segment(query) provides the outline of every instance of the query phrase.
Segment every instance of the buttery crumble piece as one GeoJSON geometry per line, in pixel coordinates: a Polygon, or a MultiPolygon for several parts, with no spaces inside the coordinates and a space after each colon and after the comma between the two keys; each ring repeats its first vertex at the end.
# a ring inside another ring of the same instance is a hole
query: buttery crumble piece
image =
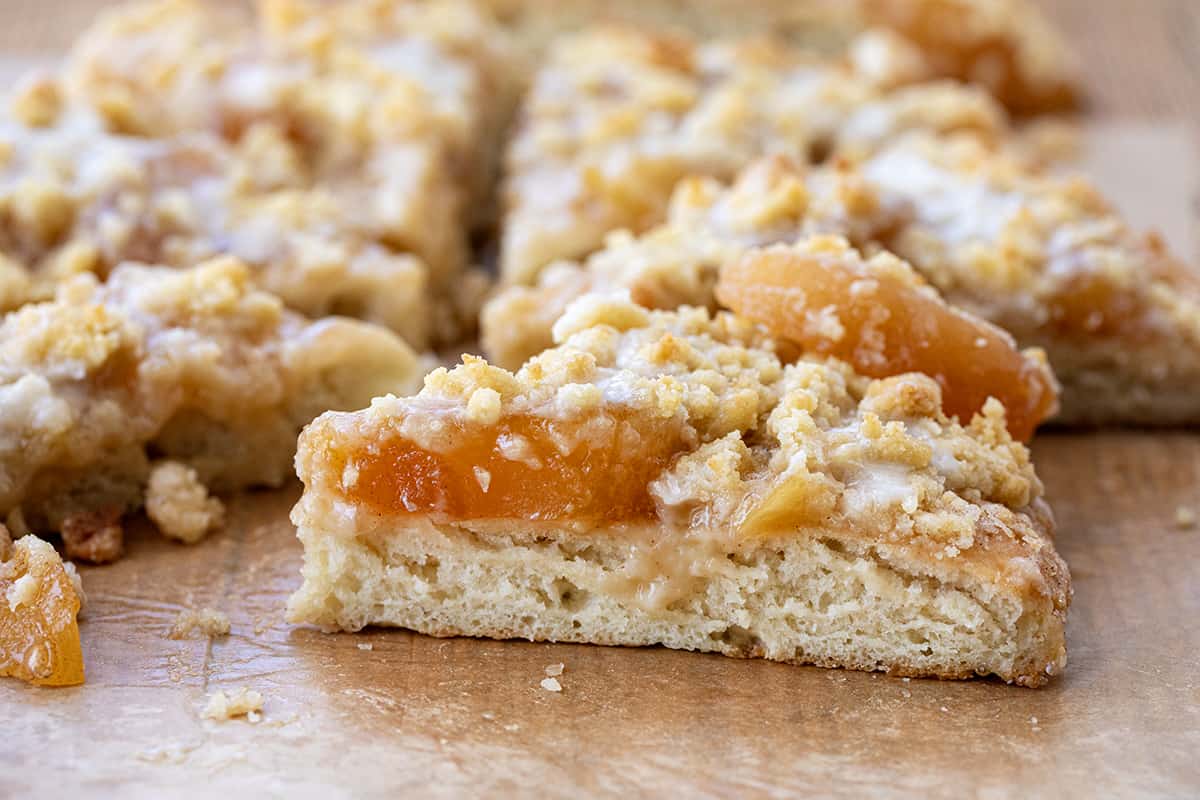
{"type": "Polygon", "coordinates": [[[563,691],[563,688],[559,680],[553,677],[546,677],[541,680],[539,685],[543,690],[554,693],[559,693],[563,691]]]}
{"type": "Polygon", "coordinates": [[[547,677],[557,677],[562,675],[566,666],[562,662],[554,664],[546,665],[544,672],[547,677]]]}
{"type": "Polygon", "coordinates": [[[871,380],[837,359],[795,355],[746,319],[696,308],[655,312],[613,295],[587,295],[574,302],[552,329],[557,344],[512,373],[470,356],[453,370],[435,369],[416,396],[378,398],[362,412],[324,414],[303,432],[296,462],[306,490],[292,515],[305,549],[304,584],[289,602],[289,620],[354,631],[370,624],[397,625],[428,633],[668,646],[798,662],[949,677],[994,673],[1025,685],[1041,685],[1065,665],[1063,625],[1070,595],[1069,577],[1051,542],[1053,523],[1026,449],[1009,435],[1003,406],[993,398],[966,425],[945,416],[939,383],[919,372],[871,380]],[[485,389],[487,414],[472,413],[470,401],[485,389]],[[481,464],[492,476],[485,492],[471,469],[481,464]]]}
{"type": "Polygon", "coordinates": [[[256,723],[261,720],[264,701],[263,695],[258,691],[243,687],[228,695],[222,690],[218,690],[209,697],[206,705],[201,714],[203,718],[219,721],[225,721],[244,716],[250,723],[256,723]]]}
{"type": "Polygon", "coordinates": [[[218,259],[184,271],[131,265],[118,268],[102,286],[87,274],[62,284],[55,301],[29,305],[4,317],[0,330],[0,517],[21,523],[22,532],[61,531],[68,556],[101,563],[118,556],[122,542],[121,515],[143,505],[148,481],[153,500],[151,514],[176,533],[194,534],[212,521],[216,506],[204,499],[202,486],[213,492],[279,484],[291,475],[296,432],[325,409],[361,407],[377,394],[409,388],[418,374],[418,359],[398,338],[378,327],[341,318],[310,322],[284,309],[277,298],[251,288],[249,270],[232,259],[218,259]],[[149,452],[179,466],[160,468],[152,479],[149,452]]]}
{"type": "Polygon", "coordinates": [[[1175,524],[1178,529],[1185,530],[1189,530],[1195,527],[1197,523],[1197,513],[1193,508],[1186,506],[1178,506],[1175,511],[1175,524]]]}
{"type": "Polygon", "coordinates": [[[209,496],[206,488],[200,481],[195,469],[174,461],[158,462],[152,467],[147,485],[145,503],[147,515],[165,536],[189,544],[195,544],[205,537],[208,532],[221,524],[224,517],[224,507],[218,499],[209,496]]]}
{"type": "Polygon", "coordinates": [[[124,531],[121,523],[122,509],[118,507],[108,507],[86,511],[79,511],[63,517],[60,530],[65,552],[68,557],[94,564],[108,564],[122,556],[124,545],[124,531]]]}
{"type": "Polygon", "coordinates": [[[185,609],[180,612],[167,638],[178,640],[187,638],[194,632],[198,631],[203,637],[212,638],[227,636],[231,629],[230,621],[226,613],[205,607],[200,609],[185,609]]]}

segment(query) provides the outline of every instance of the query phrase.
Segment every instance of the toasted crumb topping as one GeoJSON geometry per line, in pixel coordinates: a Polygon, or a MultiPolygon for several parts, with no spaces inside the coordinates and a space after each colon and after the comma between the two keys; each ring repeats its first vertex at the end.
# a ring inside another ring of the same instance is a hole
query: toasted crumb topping
{"type": "Polygon", "coordinates": [[[907,79],[923,77],[899,53],[894,57],[877,51],[904,47],[893,38],[873,37],[874,56],[832,63],[765,39],[701,44],[620,28],[598,28],[557,41],[535,80],[507,155],[509,177],[501,272],[509,283],[530,283],[542,268],[558,259],[581,257],[601,246],[607,232],[624,228],[641,232],[662,220],[673,185],[689,174],[731,179],[738,170],[764,154],[780,153],[805,161],[835,152],[844,155],[868,153],[907,130],[971,131],[980,136],[996,137],[1007,127],[1003,112],[984,93],[959,85],[933,82],[895,88],[907,79]]]}
{"type": "Polygon", "coordinates": [[[253,268],[257,282],[306,315],[346,314],[387,324],[419,348],[458,337],[473,327],[479,291],[467,302],[458,290],[468,259],[467,231],[490,184],[494,144],[515,84],[515,70],[501,31],[475,4],[451,0],[415,5],[358,0],[333,6],[302,0],[268,0],[256,10],[195,0],[161,0],[108,11],[77,42],[58,79],[36,76],[23,84],[13,98],[15,120],[0,125],[0,206],[14,227],[3,253],[16,269],[0,268],[0,310],[49,297],[62,279],[85,270],[104,276],[126,259],[185,267],[215,255],[235,255],[253,268]]]}
{"type": "Polygon", "coordinates": [[[230,621],[226,613],[207,607],[197,609],[185,609],[180,612],[168,635],[169,639],[186,639],[194,632],[199,632],[201,636],[209,638],[223,637],[229,634],[231,627],[230,621]]]}

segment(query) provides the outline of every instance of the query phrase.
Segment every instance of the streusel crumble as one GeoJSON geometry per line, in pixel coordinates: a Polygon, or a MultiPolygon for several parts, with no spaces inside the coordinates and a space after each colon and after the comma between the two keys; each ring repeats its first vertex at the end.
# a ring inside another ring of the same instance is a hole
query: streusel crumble
{"type": "Polygon", "coordinates": [[[674,184],[690,174],[728,179],[758,156],[780,153],[805,161],[837,154],[866,154],[906,130],[969,131],[991,138],[1006,130],[1005,113],[986,94],[957,84],[933,82],[897,87],[895,76],[860,70],[853,60],[829,61],[767,39],[701,43],[618,28],[595,28],[557,41],[537,75],[520,112],[518,127],[508,149],[505,212],[500,259],[501,277],[508,283],[531,283],[543,267],[557,259],[581,257],[598,248],[609,231],[625,228],[640,232],[662,221],[674,184]]]}

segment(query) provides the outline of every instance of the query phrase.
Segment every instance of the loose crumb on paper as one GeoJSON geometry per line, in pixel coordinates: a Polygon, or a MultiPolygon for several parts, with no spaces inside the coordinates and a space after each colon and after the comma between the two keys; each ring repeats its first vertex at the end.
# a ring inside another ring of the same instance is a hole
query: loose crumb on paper
{"type": "Polygon", "coordinates": [[[231,624],[227,615],[212,608],[205,607],[200,609],[186,609],[180,612],[170,632],[167,637],[175,640],[187,638],[195,631],[199,631],[202,636],[209,638],[222,637],[228,635],[231,629],[231,624]]]}
{"type": "Polygon", "coordinates": [[[565,664],[561,663],[557,663],[555,664],[551,664],[546,666],[544,671],[546,676],[551,677],[557,677],[562,675],[565,669],[565,664]]]}
{"type": "Polygon", "coordinates": [[[1175,512],[1175,521],[1176,527],[1182,530],[1187,530],[1195,528],[1198,520],[1197,513],[1194,509],[1186,506],[1178,506],[1175,512]]]}
{"type": "Polygon", "coordinates": [[[202,715],[205,719],[222,720],[228,720],[243,716],[251,723],[256,723],[262,719],[263,695],[257,691],[243,687],[239,689],[231,695],[227,695],[224,691],[218,690],[210,696],[202,715]]]}
{"type": "Polygon", "coordinates": [[[365,642],[361,642],[357,644],[357,649],[364,651],[373,651],[374,647],[373,643],[365,642]]]}
{"type": "Polygon", "coordinates": [[[188,544],[196,544],[223,522],[225,511],[221,502],[216,497],[211,497],[194,469],[178,462],[166,461],[155,465],[150,474],[145,503],[147,515],[166,537],[188,544]]]}
{"type": "Polygon", "coordinates": [[[549,692],[560,693],[563,689],[561,684],[555,677],[548,677],[541,680],[540,684],[541,688],[549,692]]]}

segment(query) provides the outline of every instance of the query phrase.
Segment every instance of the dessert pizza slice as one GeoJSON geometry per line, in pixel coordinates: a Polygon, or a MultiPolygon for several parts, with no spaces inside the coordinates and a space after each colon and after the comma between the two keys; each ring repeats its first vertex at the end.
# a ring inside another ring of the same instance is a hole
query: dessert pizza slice
{"type": "Polygon", "coordinates": [[[510,284],[533,283],[541,269],[557,259],[582,257],[602,246],[605,234],[620,228],[640,232],[662,221],[672,189],[681,178],[694,174],[730,180],[738,170],[763,154],[782,153],[803,162],[825,159],[830,153],[863,155],[906,130],[971,131],[992,139],[1008,126],[1003,111],[984,93],[953,83],[906,84],[903,69],[861,68],[852,60],[829,61],[766,39],[703,43],[618,28],[593,28],[556,42],[525,100],[508,152],[500,265],[502,279],[510,284]]]}
{"type": "MultiPolygon", "coordinates": [[[[220,511],[206,493],[262,485],[279,485],[290,476],[297,431],[323,410],[359,408],[381,392],[402,391],[413,383],[419,365],[411,350],[390,332],[368,324],[334,317],[314,323],[283,309],[278,298],[251,288],[247,268],[227,258],[184,270],[128,265],[118,268],[102,286],[87,274],[63,283],[54,301],[31,304],[4,317],[0,327],[0,515],[14,535],[46,531],[62,533],[68,556],[101,562],[116,557],[121,547],[120,517],[146,503],[147,492],[174,495],[202,517],[215,517],[220,511]]],[[[150,512],[166,533],[187,539],[194,536],[196,521],[165,497],[151,497],[150,512]]]]}
{"type": "MultiPolygon", "coordinates": [[[[1026,449],[1010,436],[1002,403],[992,398],[961,423],[946,415],[940,383],[898,361],[889,377],[870,378],[838,359],[814,355],[792,360],[793,345],[779,346],[747,320],[702,309],[653,312],[623,299],[591,294],[574,303],[554,329],[558,344],[513,373],[470,357],[454,370],[436,370],[413,398],[380,397],[363,412],[321,415],[303,434],[296,463],[306,491],[292,514],[305,548],[304,582],[289,604],[289,619],[338,630],[390,624],[432,634],[672,647],[789,662],[954,678],[993,674],[1022,685],[1040,686],[1065,666],[1063,626],[1070,593],[1068,572],[1051,543],[1052,520],[1026,449]]],[[[1022,357],[1000,341],[971,349],[998,356],[996,372],[982,376],[994,386],[1030,386],[1022,357]]],[[[895,289],[915,280],[895,266],[857,278],[895,289]]],[[[867,353],[881,332],[853,331],[854,314],[842,323],[867,353]]],[[[927,306],[948,329],[978,320],[950,321],[945,306],[927,306]]],[[[877,352],[876,373],[888,373],[885,348],[877,352]]],[[[957,333],[945,347],[961,347],[957,333]]]]}

